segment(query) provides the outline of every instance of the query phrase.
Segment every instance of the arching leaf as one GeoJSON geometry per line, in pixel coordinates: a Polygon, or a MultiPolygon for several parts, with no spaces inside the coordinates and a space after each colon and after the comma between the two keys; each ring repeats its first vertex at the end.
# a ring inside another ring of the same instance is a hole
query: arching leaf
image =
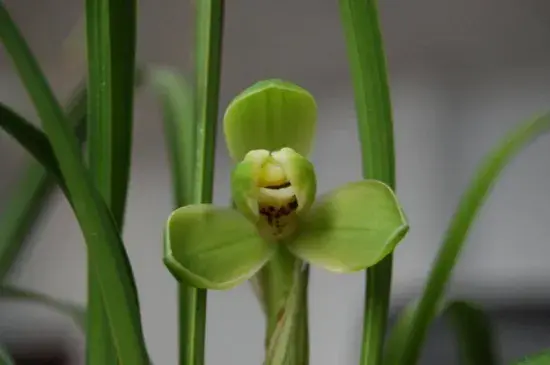
{"type": "Polygon", "coordinates": [[[0,347],[0,365],[13,365],[15,364],[13,360],[6,349],[1,346],[0,347]]]}
{"type": "Polygon", "coordinates": [[[312,208],[309,214],[305,215],[300,223],[300,233],[288,246],[289,250],[300,258],[313,264],[318,265],[335,272],[351,272],[361,270],[376,264],[394,249],[408,231],[408,225],[406,219],[392,190],[381,182],[374,180],[366,180],[347,184],[331,192],[320,199],[312,208]]]}
{"type": "Polygon", "coordinates": [[[164,261],[167,267],[176,278],[199,288],[216,289],[228,289],[235,286],[248,279],[258,271],[274,253],[277,245],[263,241],[258,234],[255,226],[237,211],[227,208],[217,208],[211,205],[200,204],[182,207],[174,211],[169,218],[166,227],[164,261]]]}
{"type": "Polygon", "coordinates": [[[545,365],[550,364],[550,352],[548,349],[547,351],[534,355],[529,356],[515,363],[515,365],[545,365]]]}

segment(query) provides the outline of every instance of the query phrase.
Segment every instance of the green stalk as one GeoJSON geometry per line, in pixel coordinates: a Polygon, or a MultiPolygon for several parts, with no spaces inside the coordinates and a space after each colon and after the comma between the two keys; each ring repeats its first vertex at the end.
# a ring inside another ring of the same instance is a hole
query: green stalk
{"type": "MultiPolygon", "coordinates": [[[[376,179],[384,182],[395,190],[395,166],[392,115],[385,56],[376,0],[339,0],[342,23],[345,35],[354,89],[359,133],[362,150],[363,178],[376,179]]],[[[362,365],[378,365],[381,361],[390,300],[393,258],[391,254],[375,266],[367,270],[367,280],[361,361],[362,365]]]]}
{"type": "Polygon", "coordinates": [[[308,299],[309,273],[309,266],[303,275],[303,286],[301,287],[299,307],[296,316],[297,316],[297,320],[294,337],[295,335],[294,343],[296,344],[294,347],[294,364],[299,365],[309,365],[309,313],[308,309],[309,304],[308,299]]]}
{"type": "MultiPolygon", "coordinates": [[[[224,0],[204,0],[196,3],[196,60],[195,65],[196,81],[194,93],[183,80],[173,72],[166,70],[154,70],[151,76],[162,101],[168,152],[171,165],[175,203],[177,207],[191,204],[211,202],[213,193],[214,161],[218,112],[224,4],[224,0]]],[[[197,289],[182,282],[179,284],[179,365],[204,365],[206,313],[206,290],[197,289]]]]}
{"type": "MultiPolygon", "coordinates": [[[[65,181],[67,193],[83,233],[100,287],[120,365],[140,365],[149,363],[141,325],[138,295],[130,264],[116,224],[107,206],[96,189],[90,176],[83,163],[77,139],[41,70],[22,36],[10,16],[3,3],[0,3],[0,38],[13,60],[17,70],[36,108],[52,148],[56,161],[65,181]]],[[[55,163],[47,167],[55,169],[55,163]]]]}
{"type": "MultiPolygon", "coordinates": [[[[107,0],[87,0],[86,7],[89,103],[88,116],[88,134],[87,155],[90,173],[98,190],[108,205],[120,232],[122,231],[130,168],[132,129],[136,31],[136,0],[113,1],[107,0]]],[[[87,364],[115,364],[117,360],[107,322],[99,285],[95,277],[90,255],[88,255],[88,313],[87,336],[87,364]]]]}
{"type": "MultiPolygon", "coordinates": [[[[196,76],[195,93],[195,107],[197,122],[196,168],[194,186],[194,203],[208,203],[212,202],[217,121],[218,117],[219,89],[221,74],[221,68],[224,4],[224,0],[205,0],[196,2],[196,51],[195,72],[196,76]]],[[[179,293],[180,320],[182,324],[195,323],[187,326],[184,330],[188,333],[180,333],[180,339],[192,339],[181,349],[180,364],[195,365],[203,365],[205,349],[207,290],[192,288],[184,283],[180,283],[179,293]],[[186,346],[194,346],[194,362],[188,362],[184,359],[186,346]]]]}
{"type": "MultiPolygon", "coordinates": [[[[266,354],[265,365],[307,365],[309,358],[308,347],[302,348],[300,343],[305,333],[298,329],[301,323],[305,317],[302,308],[307,308],[306,297],[309,273],[309,265],[305,265],[301,260],[293,260],[292,267],[285,271],[284,275],[290,275],[291,279],[288,280],[283,284],[292,283],[289,287],[285,287],[284,302],[280,307],[275,325],[271,330],[269,341],[266,345],[266,354]]],[[[267,319],[271,319],[270,315],[267,319]]]]}
{"type": "MultiPolygon", "coordinates": [[[[150,74],[162,104],[166,139],[169,159],[171,166],[173,184],[172,184],[175,208],[195,203],[195,174],[196,170],[195,161],[197,138],[192,90],[188,86],[184,79],[178,77],[176,73],[168,70],[155,70],[150,74]]],[[[196,329],[196,294],[197,290],[192,287],[179,283],[179,338],[180,364],[189,364],[194,365],[196,361],[195,343],[196,329]]]]}
{"type": "MultiPolygon", "coordinates": [[[[45,202],[53,191],[55,184],[55,178],[50,175],[44,167],[35,161],[30,161],[26,167],[21,180],[15,187],[15,192],[11,194],[0,219],[0,283],[1,283],[17,260],[27,241],[27,237],[36,221],[42,212],[45,202]]],[[[85,123],[86,105],[86,94],[85,89],[79,86],[66,108],[69,120],[79,131],[85,123]]],[[[0,119],[13,118],[19,118],[12,111],[0,104],[0,119]]]]}

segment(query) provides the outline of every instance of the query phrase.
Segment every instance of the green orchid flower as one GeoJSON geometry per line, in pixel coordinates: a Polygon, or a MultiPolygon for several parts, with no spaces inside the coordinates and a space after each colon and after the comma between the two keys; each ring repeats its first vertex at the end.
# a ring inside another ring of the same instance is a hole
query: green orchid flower
{"type": "Polygon", "coordinates": [[[227,108],[224,118],[224,131],[229,152],[236,164],[231,177],[231,189],[234,208],[219,207],[209,204],[190,205],[176,209],[170,216],[166,224],[164,262],[173,275],[179,280],[200,288],[215,289],[229,289],[249,279],[267,263],[277,250],[286,249],[301,260],[335,272],[351,272],[365,269],[377,263],[393,250],[408,231],[408,224],[396,197],[391,189],[380,181],[366,180],[348,183],[316,199],[316,179],[314,165],[306,158],[311,148],[316,126],[317,108],[313,96],[301,87],[281,80],[269,80],[256,83],[236,97],[227,108]]]}

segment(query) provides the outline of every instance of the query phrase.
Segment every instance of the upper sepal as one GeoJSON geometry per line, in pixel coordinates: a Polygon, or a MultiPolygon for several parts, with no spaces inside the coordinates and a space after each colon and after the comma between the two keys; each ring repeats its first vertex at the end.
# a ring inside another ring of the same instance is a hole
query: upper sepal
{"type": "Polygon", "coordinates": [[[224,130],[226,141],[230,154],[234,161],[241,161],[249,151],[261,149],[275,151],[285,147],[290,147],[303,156],[307,156],[310,152],[316,127],[317,107],[313,96],[306,90],[294,84],[280,80],[274,79],[259,82],[246,89],[236,97],[227,107],[224,117],[224,130]]]}
{"type": "Polygon", "coordinates": [[[302,216],[300,223],[300,229],[294,239],[288,243],[288,249],[299,258],[312,264],[321,266],[331,271],[340,272],[351,272],[365,269],[374,265],[394,250],[397,245],[405,236],[409,227],[405,216],[394,193],[387,185],[375,180],[365,180],[360,182],[349,183],[335,190],[320,198],[306,215],[302,216]]]}
{"type": "Polygon", "coordinates": [[[217,208],[211,205],[199,204],[179,208],[171,214],[166,225],[164,251],[164,263],[178,281],[182,281],[199,288],[214,289],[229,289],[250,278],[269,260],[277,247],[266,242],[260,238],[255,227],[242,215],[235,210],[224,208],[217,208]]]}

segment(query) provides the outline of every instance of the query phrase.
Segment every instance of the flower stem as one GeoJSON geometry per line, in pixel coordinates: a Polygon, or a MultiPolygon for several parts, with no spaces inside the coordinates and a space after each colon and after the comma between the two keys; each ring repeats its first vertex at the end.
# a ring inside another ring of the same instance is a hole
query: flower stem
{"type": "MultiPolygon", "coordinates": [[[[395,166],[391,104],[387,77],[385,56],[379,22],[377,4],[375,0],[340,0],[340,13],[346,41],[353,82],[359,134],[362,150],[363,174],[365,178],[376,179],[384,182],[395,190],[395,166]]],[[[386,329],[391,290],[392,264],[392,256],[390,253],[382,262],[367,270],[367,281],[361,361],[361,365],[377,365],[381,363],[384,337],[386,329]]]]}
{"type": "MultiPolygon", "coordinates": [[[[195,72],[196,76],[195,93],[195,117],[197,122],[195,151],[194,192],[193,203],[211,203],[213,195],[214,159],[215,151],[221,69],[224,5],[224,0],[205,0],[196,2],[196,52],[195,72]]],[[[203,365],[205,356],[206,316],[207,294],[206,290],[191,287],[184,283],[179,283],[180,336],[180,364],[191,365],[203,365]]]]}

